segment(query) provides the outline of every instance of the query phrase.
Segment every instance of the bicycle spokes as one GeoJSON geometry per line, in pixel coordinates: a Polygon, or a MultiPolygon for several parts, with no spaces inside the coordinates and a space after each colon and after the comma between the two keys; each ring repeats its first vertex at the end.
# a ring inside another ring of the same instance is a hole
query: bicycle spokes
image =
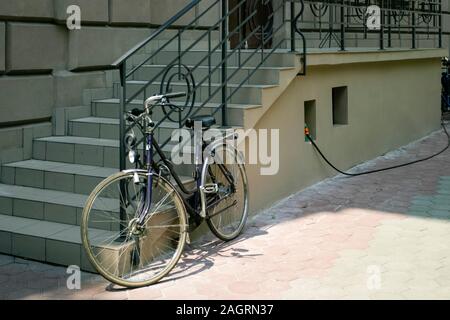
{"type": "MultiPolygon", "coordinates": [[[[161,277],[171,269],[178,259],[185,241],[186,223],[184,208],[176,191],[170,185],[163,181],[153,181],[151,201],[146,195],[148,175],[144,173],[139,175],[139,183],[132,175],[125,173],[110,181],[105,181],[103,187],[95,194],[90,197],[84,217],[82,229],[85,237],[87,250],[90,260],[99,271],[109,279],[117,283],[129,286],[138,286],[150,283],[161,277]],[[148,208],[144,213],[141,208],[148,208]]],[[[153,180],[160,180],[158,176],[153,180]]]]}

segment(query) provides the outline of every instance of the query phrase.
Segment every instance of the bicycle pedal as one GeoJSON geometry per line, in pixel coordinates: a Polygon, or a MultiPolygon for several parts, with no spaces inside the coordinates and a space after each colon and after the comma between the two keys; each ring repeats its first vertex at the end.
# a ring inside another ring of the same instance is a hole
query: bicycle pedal
{"type": "Polygon", "coordinates": [[[188,233],[186,238],[186,242],[189,246],[191,243],[191,241],[189,233],[188,233]]]}
{"type": "Polygon", "coordinates": [[[219,188],[217,184],[206,184],[201,187],[204,193],[209,194],[217,193],[219,190],[219,188]]]}

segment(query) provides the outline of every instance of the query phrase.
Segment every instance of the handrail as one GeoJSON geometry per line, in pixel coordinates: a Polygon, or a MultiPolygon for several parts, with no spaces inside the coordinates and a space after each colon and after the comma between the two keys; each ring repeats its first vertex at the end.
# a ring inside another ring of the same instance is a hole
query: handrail
{"type": "Polygon", "coordinates": [[[203,0],[192,0],[189,4],[182,9],[176,14],[159,27],[158,30],[151,34],[149,37],[138,44],[114,62],[113,62],[111,67],[118,68],[127,60],[133,55],[148,44],[148,43],[154,39],[164,31],[166,30],[193,8],[203,0]]]}
{"type": "MultiPolygon", "coordinates": [[[[304,13],[305,5],[303,1],[300,1],[301,7],[301,8],[299,12],[295,17],[295,10],[294,8],[295,4],[292,0],[291,5],[291,31],[292,33],[296,33],[301,36],[303,47],[303,70],[298,74],[304,76],[306,75],[307,55],[306,37],[305,36],[299,27],[299,22],[302,17],[304,13]]],[[[294,44],[290,46],[294,48],[295,48],[295,37],[293,36],[292,36],[290,41],[294,41],[294,44]]]]}
{"type": "MultiPolygon", "coordinates": [[[[201,14],[197,16],[195,20],[191,22],[187,25],[180,29],[178,29],[178,32],[181,33],[187,30],[199,19],[201,18],[208,13],[210,9],[214,7],[217,4],[213,2],[210,6],[205,9],[201,14]]],[[[150,60],[153,56],[157,54],[159,52],[156,52],[150,56],[146,59],[134,67],[125,75],[128,77],[134,73],[135,71],[141,67],[150,60]]],[[[161,47],[160,46],[160,50],[167,46],[171,41],[175,40],[178,36],[179,35],[175,35],[165,44],[161,47]]],[[[215,27],[219,24],[216,23],[215,25],[209,28],[210,29],[215,27]]]]}
{"type": "MultiPolygon", "coordinates": [[[[227,105],[236,94],[278,49],[287,47],[290,39],[292,53],[296,53],[295,43],[291,37],[302,36],[304,55],[306,48],[305,40],[298,26],[293,27],[303,12],[303,0],[282,0],[278,2],[267,0],[239,0],[228,9],[228,0],[193,0],[148,37],[134,47],[112,64],[112,68],[120,68],[120,115],[120,169],[124,169],[126,165],[126,154],[124,138],[133,127],[126,124],[123,115],[134,100],[154,94],[178,90],[181,85],[188,94],[185,102],[173,102],[177,107],[163,107],[164,114],[156,123],[155,128],[160,127],[165,120],[177,123],[179,128],[183,127],[186,114],[195,115],[208,107],[208,113],[214,115],[221,111],[222,125],[227,125],[227,105]],[[204,5],[199,7],[194,17],[178,28],[174,35],[170,35],[163,43],[155,47],[151,46],[164,31],[173,30],[173,24],[203,1],[204,5]],[[302,3],[302,11],[291,18],[291,34],[284,33],[284,28],[288,22],[285,12],[286,5],[290,2],[294,11],[293,2],[302,3]],[[219,16],[203,28],[198,28],[205,15],[216,14],[220,12],[219,16]],[[193,38],[189,38],[189,43],[183,44],[182,37],[190,30],[197,30],[193,38]],[[195,59],[186,64],[189,53],[200,45],[202,49],[194,55],[195,59]],[[239,78],[235,77],[243,67],[251,67],[251,71],[239,78]],[[233,27],[228,23],[229,19],[239,17],[233,27]],[[145,78],[140,71],[150,70],[145,78]],[[259,18],[261,12],[267,12],[264,19],[259,18]],[[228,67],[231,63],[236,67],[228,72],[228,67]],[[162,67],[153,69],[152,64],[162,65],[162,67]],[[228,42],[233,42],[233,48],[228,48],[228,42]],[[150,51],[142,50],[148,45],[150,51]],[[249,44],[252,48],[243,51],[249,44]],[[197,102],[195,97],[202,97],[197,102]],[[171,51],[173,55],[166,55],[171,51]],[[207,72],[202,71],[205,66],[207,72]]],[[[162,148],[170,142],[170,138],[159,142],[162,148]]]]}

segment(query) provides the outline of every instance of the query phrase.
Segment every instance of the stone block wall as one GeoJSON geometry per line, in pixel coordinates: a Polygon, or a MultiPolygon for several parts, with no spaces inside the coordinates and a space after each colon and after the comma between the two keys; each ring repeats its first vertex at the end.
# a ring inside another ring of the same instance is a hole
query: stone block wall
{"type": "MultiPolygon", "coordinates": [[[[147,37],[159,26],[188,4],[191,0],[4,0],[0,0],[0,127],[32,122],[49,121],[56,108],[78,106],[83,103],[83,89],[103,87],[108,83],[104,74],[97,72],[108,66],[132,47],[147,37]],[[69,30],[67,26],[68,8],[72,4],[81,8],[81,30],[69,30]]],[[[181,25],[191,22],[202,9],[198,6],[177,22],[181,25]]],[[[217,21],[219,14],[218,10],[213,10],[202,18],[201,24],[207,25],[217,21]]],[[[210,5],[214,0],[203,1],[201,6],[210,5]]]]}

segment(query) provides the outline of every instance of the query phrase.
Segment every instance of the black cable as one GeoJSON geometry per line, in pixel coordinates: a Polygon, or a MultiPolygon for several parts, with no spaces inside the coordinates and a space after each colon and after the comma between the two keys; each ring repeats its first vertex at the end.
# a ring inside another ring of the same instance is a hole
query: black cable
{"type": "Polygon", "coordinates": [[[306,136],[312,144],[316,150],[327,164],[335,170],[340,173],[347,176],[353,177],[371,174],[386,171],[395,169],[411,165],[429,160],[438,156],[446,151],[450,148],[450,136],[447,130],[443,118],[441,124],[443,128],[444,132],[448,138],[447,145],[443,150],[433,155],[428,157],[403,164],[385,168],[374,170],[358,173],[351,173],[345,172],[335,167],[325,156],[309,134],[306,134],[306,136]]]}

